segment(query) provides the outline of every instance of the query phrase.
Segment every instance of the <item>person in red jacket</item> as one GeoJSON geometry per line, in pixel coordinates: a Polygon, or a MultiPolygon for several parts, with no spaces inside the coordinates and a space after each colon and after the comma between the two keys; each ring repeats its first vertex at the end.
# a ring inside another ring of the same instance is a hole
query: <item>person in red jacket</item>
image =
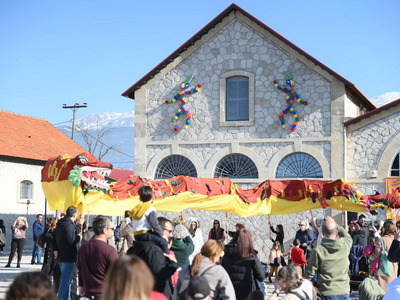
{"type": "Polygon", "coordinates": [[[304,273],[304,267],[307,263],[307,261],[305,257],[303,249],[300,248],[300,243],[299,239],[295,239],[293,243],[294,248],[292,248],[291,253],[291,258],[292,262],[300,266],[304,273]]]}

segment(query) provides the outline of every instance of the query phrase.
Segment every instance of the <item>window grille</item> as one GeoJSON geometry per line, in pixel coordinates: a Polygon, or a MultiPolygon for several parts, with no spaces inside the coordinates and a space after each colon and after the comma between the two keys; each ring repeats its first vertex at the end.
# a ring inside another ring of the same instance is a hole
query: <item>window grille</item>
{"type": "Polygon", "coordinates": [[[322,168],[316,159],[310,155],[305,153],[295,153],[287,156],[282,159],[278,166],[276,174],[276,178],[322,178],[323,176],[322,168]]]}
{"type": "Polygon", "coordinates": [[[230,154],[221,159],[216,166],[214,174],[214,178],[222,177],[235,178],[258,178],[258,170],[254,162],[248,157],[244,155],[240,154],[230,154]]]}
{"type": "Polygon", "coordinates": [[[163,159],[158,165],[155,172],[155,179],[167,179],[176,176],[181,176],[179,175],[186,176],[197,177],[197,173],[196,169],[194,165],[190,160],[183,156],[179,155],[172,155],[163,159]]]}

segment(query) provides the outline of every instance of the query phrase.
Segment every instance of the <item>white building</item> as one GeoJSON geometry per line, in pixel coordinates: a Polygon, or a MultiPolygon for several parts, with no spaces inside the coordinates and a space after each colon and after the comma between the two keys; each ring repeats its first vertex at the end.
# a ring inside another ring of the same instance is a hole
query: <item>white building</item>
{"type": "MultiPolygon", "coordinates": [[[[2,125],[0,129],[0,208],[0,219],[3,219],[6,229],[7,241],[6,248],[9,248],[12,236],[10,227],[14,221],[19,216],[28,216],[29,226],[31,227],[38,214],[45,214],[46,210],[46,203],[41,184],[41,170],[49,158],[61,155],[68,154],[72,157],[87,151],[45,120],[5,111],[0,111],[0,121],[2,125]]],[[[30,248],[33,246],[32,237],[32,229],[28,228],[25,248],[30,248]]],[[[47,214],[53,214],[47,210],[47,214]]]]}

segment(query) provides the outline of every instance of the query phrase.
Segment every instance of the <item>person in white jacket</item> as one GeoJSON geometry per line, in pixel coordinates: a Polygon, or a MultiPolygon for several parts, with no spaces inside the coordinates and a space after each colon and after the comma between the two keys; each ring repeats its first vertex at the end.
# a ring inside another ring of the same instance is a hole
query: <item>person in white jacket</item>
{"type": "Polygon", "coordinates": [[[194,249],[193,253],[189,256],[189,262],[192,263],[193,259],[197,253],[199,253],[204,243],[202,229],[201,231],[199,220],[195,217],[189,217],[188,220],[189,231],[194,245],[194,249]]]}

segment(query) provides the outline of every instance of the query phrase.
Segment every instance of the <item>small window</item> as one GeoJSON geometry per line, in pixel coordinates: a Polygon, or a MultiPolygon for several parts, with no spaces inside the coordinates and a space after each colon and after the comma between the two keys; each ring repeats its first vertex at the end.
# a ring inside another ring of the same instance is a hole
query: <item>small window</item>
{"type": "Polygon", "coordinates": [[[249,121],[249,81],[248,77],[238,76],[236,77],[232,77],[227,79],[226,88],[226,121],[249,121]]]}
{"type": "Polygon", "coordinates": [[[391,168],[391,176],[399,177],[400,175],[400,152],[396,155],[391,168]]]}
{"type": "Polygon", "coordinates": [[[172,155],[163,159],[158,165],[155,172],[155,179],[168,179],[173,177],[182,175],[183,176],[197,177],[197,173],[196,169],[194,165],[190,160],[183,156],[179,155],[172,155]]]}
{"type": "Polygon", "coordinates": [[[316,159],[310,155],[305,153],[296,153],[285,156],[282,160],[277,167],[276,178],[322,178],[323,176],[322,168],[316,159]]]}
{"type": "Polygon", "coordinates": [[[31,181],[27,180],[24,180],[20,182],[20,200],[32,200],[33,196],[33,184],[31,181]]]}
{"type": "Polygon", "coordinates": [[[248,157],[244,155],[240,154],[230,154],[221,159],[216,166],[214,174],[214,178],[224,177],[233,178],[258,178],[258,171],[256,166],[254,162],[248,157]]]}

